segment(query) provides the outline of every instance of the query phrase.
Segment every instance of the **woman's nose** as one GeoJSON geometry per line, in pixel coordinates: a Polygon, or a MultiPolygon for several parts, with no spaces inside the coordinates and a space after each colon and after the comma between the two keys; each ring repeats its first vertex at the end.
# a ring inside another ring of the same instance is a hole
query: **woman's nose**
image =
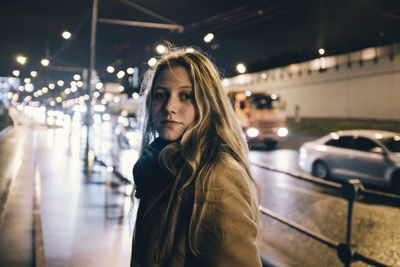
{"type": "Polygon", "coordinates": [[[168,98],[165,105],[165,111],[168,113],[176,113],[177,111],[178,106],[178,102],[176,98],[171,96],[171,97],[168,98]]]}

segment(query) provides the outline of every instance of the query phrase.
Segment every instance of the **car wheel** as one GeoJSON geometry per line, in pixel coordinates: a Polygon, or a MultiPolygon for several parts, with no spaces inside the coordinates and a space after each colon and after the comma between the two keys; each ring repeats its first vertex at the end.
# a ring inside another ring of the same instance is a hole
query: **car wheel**
{"type": "Polygon", "coordinates": [[[393,173],[391,181],[391,185],[393,193],[398,194],[400,195],[400,170],[398,170],[393,173]]]}
{"type": "Polygon", "coordinates": [[[313,164],[312,169],[312,175],[319,178],[323,178],[324,179],[329,178],[329,170],[327,166],[324,162],[320,161],[317,161],[313,164]]]}

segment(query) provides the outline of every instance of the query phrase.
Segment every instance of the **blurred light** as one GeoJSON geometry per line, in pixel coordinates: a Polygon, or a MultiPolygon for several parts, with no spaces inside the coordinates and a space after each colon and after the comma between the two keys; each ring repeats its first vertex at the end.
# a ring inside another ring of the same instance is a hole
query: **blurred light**
{"type": "Polygon", "coordinates": [[[165,46],[160,44],[160,46],[159,44],[156,48],[157,53],[160,54],[164,54],[167,50],[165,46]]]}
{"type": "Polygon", "coordinates": [[[50,105],[54,107],[56,104],[57,103],[53,100],[51,100],[50,103],[50,105]]]}
{"type": "Polygon", "coordinates": [[[325,53],[325,49],[321,48],[318,50],[318,52],[320,55],[324,55],[325,53]]]}
{"type": "Polygon", "coordinates": [[[76,84],[77,87],[83,87],[83,82],[81,81],[77,81],[76,84]]]}
{"type": "Polygon", "coordinates": [[[34,85],[30,83],[29,83],[25,85],[25,91],[30,92],[32,92],[34,89],[34,85]]]}
{"type": "Polygon", "coordinates": [[[18,90],[22,92],[24,91],[24,85],[23,87],[22,85],[18,87],[18,90]]]}
{"type": "Polygon", "coordinates": [[[121,99],[117,96],[116,95],[113,99],[114,102],[118,103],[120,100],[121,99]]]}
{"type": "Polygon", "coordinates": [[[287,136],[288,134],[288,129],[284,127],[280,127],[277,132],[278,136],[283,137],[287,136]]]}
{"type": "Polygon", "coordinates": [[[278,99],[278,95],[276,93],[272,93],[270,96],[272,100],[274,100],[278,99]]]}
{"type": "Polygon", "coordinates": [[[36,77],[37,76],[37,72],[35,71],[31,71],[31,73],[30,73],[32,77],[36,77]]]}
{"type": "Polygon", "coordinates": [[[13,72],[12,72],[14,76],[18,77],[20,75],[20,71],[18,70],[13,70],[13,72]]]}
{"type": "Polygon", "coordinates": [[[339,135],[337,133],[331,132],[333,133],[330,133],[331,138],[335,140],[338,140],[339,139],[339,135]]]}
{"type": "Polygon", "coordinates": [[[60,103],[62,102],[62,97],[58,96],[56,99],[57,102],[60,103]]]}
{"type": "MultiPolygon", "coordinates": [[[[126,111],[125,109],[121,111],[121,116],[127,116],[128,114],[127,109],[126,111]]],[[[125,117],[124,119],[126,119],[125,117]]],[[[119,119],[120,119],[120,118],[119,117],[119,119]]],[[[122,121],[122,118],[121,119],[122,121]]]]}
{"type": "Polygon", "coordinates": [[[383,135],[381,134],[375,134],[375,138],[378,139],[382,139],[383,137],[383,135]]]}
{"type": "Polygon", "coordinates": [[[19,64],[24,65],[26,63],[27,59],[27,57],[20,55],[21,56],[17,56],[16,59],[19,64]]]}
{"type": "Polygon", "coordinates": [[[317,151],[326,151],[327,149],[328,148],[324,145],[317,145],[316,148],[317,151]]]}
{"type": "Polygon", "coordinates": [[[89,98],[90,98],[88,94],[85,94],[83,98],[85,100],[89,100],[89,98]]]}
{"type": "Polygon", "coordinates": [[[44,93],[40,90],[37,91],[38,96],[40,96],[44,93]]]}
{"type": "Polygon", "coordinates": [[[7,95],[9,99],[11,99],[13,95],[13,93],[12,92],[8,92],[7,95]]]}
{"type": "Polygon", "coordinates": [[[115,70],[113,66],[108,66],[106,70],[108,71],[106,72],[113,73],[115,70]]]}
{"type": "Polygon", "coordinates": [[[105,121],[109,121],[111,117],[110,118],[110,114],[106,113],[102,115],[102,119],[105,121]]]}
{"type": "Polygon", "coordinates": [[[106,168],[107,172],[113,172],[114,171],[114,167],[112,166],[107,166],[106,168]]]}
{"type": "Polygon", "coordinates": [[[246,71],[246,66],[242,63],[240,63],[236,65],[236,70],[240,73],[245,73],[246,71]]]}
{"type": "Polygon", "coordinates": [[[228,79],[225,78],[225,80],[224,78],[222,82],[224,86],[229,86],[230,83],[228,79]]]}
{"type": "Polygon", "coordinates": [[[394,136],[394,140],[396,141],[400,141],[400,136],[396,136],[398,135],[394,136]]]}
{"type": "Polygon", "coordinates": [[[25,78],[24,80],[24,84],[25,83],[27,84],[31,82],[31,79],[29,78],[25,78]]]}
{"type": "Polygon", "coordinates": [[[187,53],[191,53],[195,51],[193,48],[187,48],[186,51],[187,53]]]}
{"type": "Polygon", "coordinates": [[[138,99],[139,98],[139,94],[135,92],[132,94],[132,98],[134,99],[138,99]]]}
{"type": "Polygon", "coordinates": [[[65,94],[69,95],[71,92],[70,88],[67,88],[64,90],[65,94]]]}
{"type": "Polygon", "coordinates": [[[259,134],[259,130],[257,128],[251,127],[247,129],[246,132],[246,133],[249,137],[254,138],[258,136],[259,134]]]}
{"type": "Polygon", "coordinates": [[[65,31],[62,33],[62,37],[67,40],[68,39],[72,38],[71,37],[71,33],[69,31],[65,31]]]}
{"type": "Polygon", "coordinates": [[[42,89],[43,93],[47,93],[48,92],[48,88],[47,87],[43,87],[42,89]]]}
{"type": "Polygon", "coordinates": [[[211,42],[214,38],[214,34],[212,33],[208,33],[204,38],[204,42],[208,43],[211,42]]]}
{"type": "Polygon", "coordinates": [[[33,95],[34,97],[38,97],[38,96],[37,92],[34,92],[33,95]]]}
{"type": "Polygon", "coordinates": [[[49,65],[50,61],[47,59],[45,58],[41,60],[41,64],[46,67],[49,65]]]}
{"type": "Polygon", "coordinates": [[[58,87],[59,85],[61,88],[64,84],[64,81],[60,80],[57,82],[58,87]]]}
{"type": "Polygon", "coordinates": [[[119,92],[123,92],[125,88],[123,87],[125,86],[120,85],[118,88],[119,92]]]}
{"type": "Polygon", "coordinates": [[[132,74],[134,73],[134,69],[131,67],[127,68],[127,71],[126,72],[131,75],[132,74]]]}
{"type": "Polygon", "coordinates": [[[266,79],[267,78],[267,74],[266,73],[262,73],[261,76],[262,79],[266,79]]]}
{"type": "Polygon", "coordinates": [[[96,91],[93,93],[94,98],[95,97],[99,97],[100,96],[100,92],[96,91]]]}
{"type": "Polygon", "coordinates": [[[73,109],[76,113],[77,111],[82,112],[86,112],[87,108],[86,109],[86,105],[75,105],[73,108],[73,109]]]}
{"type": "Polygon", "coordinates": [[[121,70],[117,73],[117,77],[120,79],[121,79],[125,76],[125,72],[121,70]]]}
{"type": "Polygon", "coordinates": [[[251,94],[251,90],[250,92],[249,90],[245,92],[245,95],[248,97],[250,97],[252,93],[251,94]]]}
{"type": "Polygon", "coordinates": [[[96,89],[98,89],[99,90],[103,88],[103,83],[100,82],[96,83],[96,87],[95,85],[96,89]]]}
{"type": "Polygon", "coordinates": [[[71,86],[71,92],[76,92],[77,91],[77,87],[73,86],[71,86]]]}
{"type": "Polygon", "coordinates": [[[94,105],[93,108],[94,111],[99,112],[104,112],[105,110],[105,106],[103,105],[94,105]]]}
{"type": "Polygon", "coordinates": [[[48,85],[49,89],[53,90],[55,88],[55,84],[53,83],[51,83],[48,85]]]}
{"type": "Polygon", "coordinates": [[[75,81],[71,81],[70,84],[70,86],[76,86],[77,84],[77,82],[75,81]]]}
{"type": "Polygon", "coordinates": [[[147,63],[148,63],[149,66],[152,67],[157,63],[157,59],[153,57],[154,58],[150,58],[147,63]]]}
{"type": "Polygon", "coordinates": [[[73,79],[77,81],[81,79],[81,76],[78,74],[74,74],[73,77],[73,79]]]}

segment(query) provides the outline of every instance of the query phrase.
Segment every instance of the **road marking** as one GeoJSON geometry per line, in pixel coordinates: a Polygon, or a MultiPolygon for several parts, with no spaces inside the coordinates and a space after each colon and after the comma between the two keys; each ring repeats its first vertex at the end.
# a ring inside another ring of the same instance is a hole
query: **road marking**
{"type": "Polygon", "coordinates": [[[39,168],[35,166],[34,192],[33,215],[34,216],[33,221],[34,248],[35,267],[46,267],[45,255],[43,238],[42,227],[41,215],[40,210],[41,188],[41,177],[39,172],[39,168]]]}

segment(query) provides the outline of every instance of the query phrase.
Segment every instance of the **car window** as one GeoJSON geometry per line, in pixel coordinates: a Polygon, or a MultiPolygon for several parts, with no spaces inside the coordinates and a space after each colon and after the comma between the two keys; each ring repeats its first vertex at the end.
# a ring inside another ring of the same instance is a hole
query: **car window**
{"type": "Polygon", "coordinates": [[[331,139],[325,143],[326,145],[338,147],[351,149],[352,147],[353,149],[353,137],[351,136],[343,136],[338,139],[331,139]]]}
{"type": "Polygon", "coordinates": [[[400,140],[398,136],[394,136],[396,137],[382,139],[380,140],[390,151],[400,153],[400,140]]]}
{"type": "Polygon", "coordinates": [[[362,137],[356,137],[354,140],[354,149],[362,151],[370,152],[373,148],[379,147],[379,145],[370,139],[362,137]]]}

